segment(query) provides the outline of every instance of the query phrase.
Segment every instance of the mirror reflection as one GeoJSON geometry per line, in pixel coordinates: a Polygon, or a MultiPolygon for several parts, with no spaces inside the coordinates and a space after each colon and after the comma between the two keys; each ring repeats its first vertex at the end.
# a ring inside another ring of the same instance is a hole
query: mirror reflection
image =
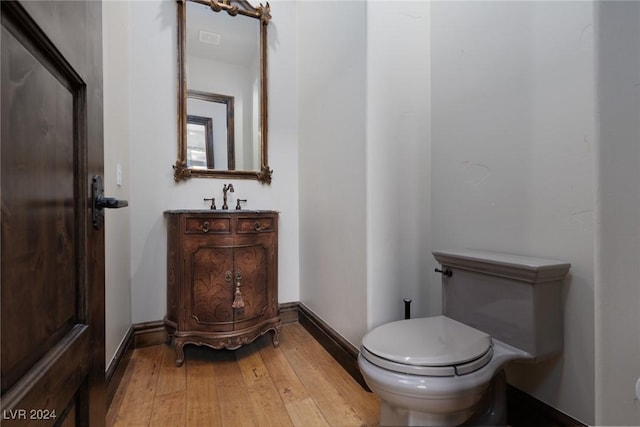
{"type": "Polygon", "coordinates": [[[180,98],[181,134],[179,144],[179,157],[174,168],[174,178],[178,180],[198,176],[236,176],[242,178],[253,178],[269,184],[271,178],[271,172],[267,164],[266,59],[266,26],[270,18],[268,7],[259,6],[255,8],[245,1],[226,0],[221,2],[202,0],[178,1],[179,28],[180,98]]]}
{"type": "MultiPolygon", "coordinates": [[[[187,166],[192,168],[209,169],[221,169],[236,170],[236,160],[236,146],[235,142],[234,97],[189,90],[187,94],[187,166]],[[201,131],[205,131],[206,143],[202,145],[201,136],[201,131]],[[206,159],[204,163],[198,160],[201,156],[206,159]],[[204,121],[206,121],[206,127],[204,127],[204,121]]],[[[247,170],[257,169],[256,167],[247,170]]]]}
{"type": "Polygon", "coordinates": [[[213,150],[213,135],[212,118],[192,115],[187,115],[187,163],[190,167],[204,169],[214,167],[213,150]]]}

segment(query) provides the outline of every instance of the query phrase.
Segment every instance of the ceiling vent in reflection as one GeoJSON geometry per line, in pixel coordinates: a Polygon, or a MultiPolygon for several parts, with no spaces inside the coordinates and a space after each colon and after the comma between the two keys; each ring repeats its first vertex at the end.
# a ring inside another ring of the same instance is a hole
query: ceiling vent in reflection
{"type": "Polygon", "coordinates": [[[205,31],[200,31],[199,34],[199,41],[205,43],[217,45],[221,44],[220,43],[221,35],[205,31]]]}

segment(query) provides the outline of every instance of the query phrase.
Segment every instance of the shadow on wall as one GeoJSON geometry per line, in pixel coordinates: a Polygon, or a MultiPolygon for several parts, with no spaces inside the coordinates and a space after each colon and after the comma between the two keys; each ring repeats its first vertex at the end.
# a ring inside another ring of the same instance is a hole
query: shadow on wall
{"type": "Polygon", "coordinates": [[[158,289],[166,290],[166,219],[162,215],[151,226],[139,255],[139,261],[136,265],[132,265],[132,323],[161,320],[164,316],[166,307],[166,292],[158,292],[158,289]]]}
{"type": "MultiPolygon", "coordinates": [[[[158,9],[156,20],[160,21],[162,30],[168,28],[173,29],[174,32],[177,32],[177,1],[158,1],[154,8],[158,9]]],[[[149,7],[151,7],[153,3],[149,2],[149,7]]]]}

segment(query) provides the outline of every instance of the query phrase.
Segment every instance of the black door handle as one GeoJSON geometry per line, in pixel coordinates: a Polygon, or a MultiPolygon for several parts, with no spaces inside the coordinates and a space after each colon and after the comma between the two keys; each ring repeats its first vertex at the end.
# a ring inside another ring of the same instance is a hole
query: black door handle
{"type": "Polygon", "coordinates": [[[97,209],[101,209],[105,208],[114,209],[120,208],[128,206],[128,201],[108,197],[100,196],[96,198],[95,204],[97,209]]]}
{"type": "Polygon", "coordinates": [[[93,225],[95,229],[101,229],[104,224],[104,208],[113,209],[121,208],[128,206],[128,201],[109,197],[104,197],[104,191],[103,180],[101,176],[94,176],[92,179],[92,215],[93,225]]]}
{"type": "Polygon", "coordinates": [[[449,269],[439,270],[441,269],[435,268],[435,272],[437,272],[443,274],[444,276],[451,277],[452,275],[452,271],[449,269]]]}

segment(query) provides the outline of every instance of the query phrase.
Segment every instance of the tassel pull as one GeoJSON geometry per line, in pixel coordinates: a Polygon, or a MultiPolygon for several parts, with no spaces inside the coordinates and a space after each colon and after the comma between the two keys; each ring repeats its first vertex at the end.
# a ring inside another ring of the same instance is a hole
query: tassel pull
{"type": "Polygon", "coordinates": [[[241,292],[239,288],[239,286],[237,286],[235,292],[235,296],[234,300],[232,304],[232,308],[237,309],[244,308],[245,306],[241,292]]]}

